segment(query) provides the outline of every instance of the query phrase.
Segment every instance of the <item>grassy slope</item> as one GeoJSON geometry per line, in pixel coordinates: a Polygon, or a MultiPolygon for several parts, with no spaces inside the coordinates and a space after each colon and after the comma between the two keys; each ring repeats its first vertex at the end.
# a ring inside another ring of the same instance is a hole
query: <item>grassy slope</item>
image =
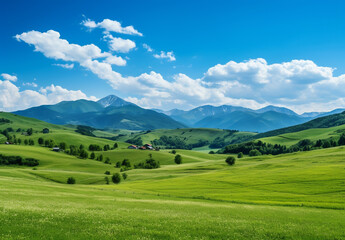
{"type": "MultiPolygon", "coordinates": [[[[143,132],[131,134],[118,138],[119,141],[125,141],[131,138],[141,137],[144,143],[149,143],[155,139],[159,139],[163,135],[174,137],[179,137],[185,140],[187,144],[192,144],[196,143],[200,140],[206,140],[211,142],[218,137],[222,138],[226,136],[229,132],[220,129],[202,128],[187,128],[183,129],[175,129],[171,130],[167,129],[163,129],[153,130],[147,133],[143,132]]],[[[238,132],[234,134],[225,138],[225,141],[230,141],[235,140],[241,137],[253,136],[257,133],[245,132],[238,132]]]]}
{"type": "MultiPolygon", "coordinates": [[[[114,141],[82,135],[75,132],[75,129],[67,126],[57,125],[52,124],[41,121],[36,119],[19,116],[14,114],[1,112],[0,114],[0,118],[4,118],[8,119],[12,121],[12,123],[4,124],[0,124],[0,130],[7,129],[5,128],[12,127],[15,131],[19,128],[24,129],[33,128],[34,134],[31,136],[25,136],[15,132],[10,133],[11,135],[15,134],[17,138],[19,138],[23,140],[28,139],[33,139],[36,145],[39,137],[43,137],[45,139],[53,139],[57,143],[64,142],[68,145],[78,145],[82,144],[86,146],[90,144],[98,144],[102,146],[106,144],[113,145],[114,141]],[[45,134],[41,133],[43,128],[49,128],[50,132],[49,134],[45,134]]],[[[124,143],[119,142],[120,147],[126,147],[129,145],[124,143]]],[[[6,139],[0,136],[0,143],[5,141],[6,139]]],[[[98,131],[98,135],[102,133],[102,131],[98,131]]]]}
{"type": "Polygon", "coordinates": [[[288,146],[290,146],[297,143],[301,140],[305,139],[309,139],[313,141],[315,141],[319,139],[326,139],[333,138],[337,140],[341,134],[345,133],[345,125],[341,125],[339,126],[328,128],[320,128],[310,129],[302,131],[284,134],[276,136],[263,138],[260,139],[261,141],[274,144],[280,144],[288,146]]]}
{"type": "MultiPolygon", "coordinates": [[[[0,239],[18,239],[22,238],[39,239],[45,238],[74,239],[93,239],[97,238],[110,239],[136,239],[140,238],[157,239],[292,239],[343,239],[345,235],[345,211],[324,208],[344,208],[345,204],[344,148],[335,148],[277,156],[265,156],[238,160],[234,167],[225,166],[224,159],[207,160],[206,154],[196,153],[191,154],[199,161],[177,165],[167,165],[155,170],[128,170],[129,179],[119,185],[106,185],[101,181],[104,176],[103,172],[108,169],[112,171],[116,170],[112,166],[92,160],[82,160],[60,153],[52,152],[45,148],[26,146],[12,146],[0,145],[0,152],[7,154],[15,153],[40,159],[41,163],[37,170],[23,167],[0,167],[0,222],[0,239]],[[73,175],[77,180],[77,185],[58,184],[54,181],[73,175]],[[303,206],[314,206],[323,208],[287,207],[276,205],[290,205],[303,206]],[[247,204],[235,204],[230,202],[239,202],[247,204]]],[[[192,151],[183,151],[183,155],[192,151]]],[[[144,154],[146,151],[136,151],[144,154]]]]}

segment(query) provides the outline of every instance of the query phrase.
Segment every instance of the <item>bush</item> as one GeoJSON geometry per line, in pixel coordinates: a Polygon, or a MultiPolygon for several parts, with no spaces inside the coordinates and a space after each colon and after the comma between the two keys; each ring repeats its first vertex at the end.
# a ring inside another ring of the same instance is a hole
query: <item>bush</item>
{"type": "Polygon", "coordinates": [[[95,159],[95,153],[93,151],[90,155],[90,159],[95,159]]]}
{"type": "Polygon", "coordinates": [[[176,164],[181,164],[182,163],[182,159],[181,155],[178,154],[176,155],[174,160],[176,164]]]}
{"type": "Polygon", "coordinates": [[[114,173],[116,174],[113,174],[112,178],[112,182],[116,184],[119,184],[121,181],[121,175],[118,173],[114,173]]]}
{"type": "Polygon", "coordinates": [[[109,178],[107,176],[103,179],[105,179],[106,184],[109,184],[109,178]]]}
{"type": "Polygon", "coordinates": [[[230,156],[226,158],[225,162],[229,165],[234,165],[236,160],[235,157],[231,156],[230,156]]]}
{"type": "Polygon", "coordinates": [[[131,168],[131,164],[129,160],[130,159],[125,159],[123,160],[121,165],[127,167],[127,168],[131,168]]]}
{"type": "Polygon", "coordinates": [[[110,175],[110,171],[105,171],[105,173],[103,174],[110,175]]]}
{"type": "Polygon", "coordinates": [[[262,155],[261,152],[256,149],[251,150],[249,152],[249,156],[258,156],[262,155]]]}
{"type": "Polygon", "coordinates": [[[128,176],[125,172],[124,174],[123,172],[122,177],[125,181],[126,180],[128,176]]]}
{"type": "Polygon", "coordinates": [[[215,152],[211,150],[210,152],[209,150],[209,154],[215,154],[215,152]]]}
{"type": "Polygon", "coordinates": [[[69,177],[67,180],[67,184],[75,184],[76,182],[76,181],[73,177],[69,177]]]}
{"type": "Polygon", "coordinates": [[[176,150],[175,149],[171,151],[172,154],[176,154],[176,150]]]}
{"type": "Polygon", "coordinates": [[[38,140],[38,144],[41,145],[44,143],[44,140],[41,136],[38,140]]]}
{"type": "Polygon", "coordinates": [[[243,153],[241,151],[239,154],[238,152],[237,158],[243,158],[243,153]]]}

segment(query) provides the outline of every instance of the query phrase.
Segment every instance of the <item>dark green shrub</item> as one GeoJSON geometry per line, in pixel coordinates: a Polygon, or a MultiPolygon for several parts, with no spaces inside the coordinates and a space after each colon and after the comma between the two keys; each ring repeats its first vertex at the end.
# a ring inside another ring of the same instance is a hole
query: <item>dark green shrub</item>
{"type": "Polygon", "coordinates": [[[69,177],[67,180],[67,184],[75,184],[76,182],[76,181],[73,177],[69,177]]]}
{"type": "Polygon", "coordinates": [[[237,158],[243,158],[243,153],[241,151],[239,154],[238,152],[237,158]]]}
{"type": "Polygon", "coordinates": [[[114,175],[113,173],[112,179],[113,183],[118,184],[121,182],[121,175],[119,173],[115,173],[114,175]]]}
{"type": "Polygon", "coordinates": [[[122,177],[125,181],[126,180],[128,176],[125,172],[124,174],[123,172],[122,177]]]}
{"type": "Polygon", "coordinates": [[[176,155],[174,160],[176,164],[181,164],[182,163],[182,159],[181,155],[178,154],[176,155]]]}
{"type": "Polygon", "coordinates": [[[225,162],[229,165],[234,165],[236,160],[235,157],[231,156],[230,156],[226,158],[225,162]]]}

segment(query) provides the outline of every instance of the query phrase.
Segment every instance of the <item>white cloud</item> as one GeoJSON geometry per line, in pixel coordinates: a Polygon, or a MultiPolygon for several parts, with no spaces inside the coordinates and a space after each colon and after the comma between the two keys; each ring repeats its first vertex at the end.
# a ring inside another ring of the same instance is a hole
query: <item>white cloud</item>
{"type": "Polygon", "coordinates": [[[29,82],[21,84],[24,86],[34,87],[35,88],[39,86],[35,83],[33,82],[29,82]]]}
{"type": "Polygon", "coordinates": [[[74,64],[73,63],[71,64],[54,64],[52,65],[57,66],[67,69],[73,69],[74,68],[74,64]]]}
{"type": "Polygon", "coordinates": [[[123,66],[125,66],[127,62],[126,61],[126,60],[121,57],[115,56],[111,56],[107,57],[104,61],[106,63],[108,63],[112,65],[123,66]]]}
{"type": "Polygon", "coordinates": [[[11,75],[6,73],[2,73],[1,75],[4,80],[6,80],[16,82],[17,80],[17,76],[11,75]]]}
{"type": "Polygon", "coordinates": [[[42,88],[38,91],[28,90],[21,91],[17,86],[10,81],[6,80],[7,81],[0,81],[0,111],[12,111],[24,109],[31,107],[36,106],[47,104],[55,104],[62,101],[70,101],[74,100],[83,99],[96,100],[96,97],[87,97],[84,93],[79,90],[76,91],[72,90],[68,90],[61,87],[52,85],[44,88],[42,88]]]}
{"type": "MultiPolygon", "coordinates": [[[[199,79],[194,79],[182,73],[175,75],[169,82],[160,74],[153,71],[149,73],[144,73],[138,76],[129,76],[125,77],[112,69],[112,65],[124,66],[127,62],[120,57],[114,56],[107,52],[103,52],[93,44],[82,46],[69,43],[65,40],[60,38],[60,34],[51,30],[45,33],[33,31],[17,35],[16,38],[34,46],[36,51],[42,52],[46,57],[61,60],[78,63],[95,74],[101,79],[106,80],[112,88],[124,95],[130,96],[128,99],[144,107],[161,107],[165,109],[178,107],[185,109],[205,104],[220,105],[225,104],[255,108],[271,104],[288,107],[298,112],[309,111],[321,111],[339,107],[344,107],[345,99],[345,75],[337,76],[333,75],[334,68],[320,66],[309,60],[293,60],[288,62],[268,64],[266,60],[259,58],[241,62],[230,61],[225,64],[218,64],[210,68],[199,79]]],[[[162,53],[157,58],[166,58],[172,61],[176,59],[172,52],[162,53]]]]}
{"type": "Polygon", "coordinates": [[[128,53],[128,52],[136,47],[136,44],[132,40],[119,38],[111,36],[112,35],[108,35],[104,38],[108,39],[109,47],[112,51],[114,51],[124,53],[128,53]]]}
{"type": "Polygon", "coordinates": [[[120,22],[113,20],[108,19],[104,19],[102,22],[96,23],[96,22],[89,19],[85,20],[81,23],[81,24],[90,29],[98,28],[102,28],[106,31],[104,32],[114,32],[123,34],[134,35],[143,36],[143,34],[139,32],[132,26],[130,26],[122,27],[120,22]]]}
{"type": "Polygon", "coordinates": [[[143,46],[143,48],[147,50],[147,52],[153,52],[153,50],[148,44],[144,43],[143,46]]]}
{"type": "Polygon", "coordinates": [[[176,59],[174,54],[173,51],[169,52],[167,52],[161,51],[160,54],[154,54],[153,56],[158,59],[167,59],[169,61],[175,61],[176,59]]]}

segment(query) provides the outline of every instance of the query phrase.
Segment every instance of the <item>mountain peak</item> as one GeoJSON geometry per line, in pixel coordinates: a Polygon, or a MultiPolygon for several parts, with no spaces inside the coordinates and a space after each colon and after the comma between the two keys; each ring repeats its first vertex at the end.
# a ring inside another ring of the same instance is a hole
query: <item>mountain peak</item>
{"type": "Polygon", "coordinates": [[[111,106],[116,107],[120,107],[128,105],[133,105],[135,104],[126,101],[120,98],[115,95],[109,95],[97,101],[100,104],[105,108],[111,106]]]}

